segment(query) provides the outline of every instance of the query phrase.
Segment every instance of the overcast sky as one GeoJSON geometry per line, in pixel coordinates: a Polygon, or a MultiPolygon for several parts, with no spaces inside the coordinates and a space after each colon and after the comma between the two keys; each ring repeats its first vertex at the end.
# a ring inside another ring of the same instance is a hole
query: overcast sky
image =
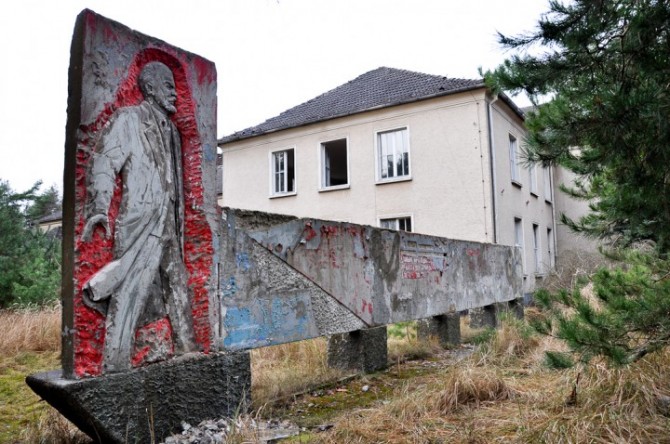
{"type": "Polygon", "coordinates": [[[0,71],[0,179],[8,180],[15,191],[23,191],[38,180],[61,189],[66,113],[69,49],[75,18],[82,9],[86,8],[215,62],[218,70],[218,137],[259,123],[375,68],[385,66],[451,77],[478,78],[478,67],[494,68],[507,56],[496,43],[496,31],[515,35],[534,28],[541,13],[548,9],[546,0],[250,0],[59,0],[21,0],[4,7],[0,19],[0,45],[3,62],[0,71]]]}

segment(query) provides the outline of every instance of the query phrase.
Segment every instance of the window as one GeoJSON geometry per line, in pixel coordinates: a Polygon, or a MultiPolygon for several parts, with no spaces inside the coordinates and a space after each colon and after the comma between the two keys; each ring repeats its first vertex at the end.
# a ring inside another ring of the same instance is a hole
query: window
{"type": "Polygon", "coordinates": [[[509,150],[510,164],[511,178],[512,182],[520,185],[519,164],[518,144],[516,137],[510,134],[509,137],[509,150]]]}
{"type": "Polygon", "coordinates": [[[272,194],[275,195],[288,194],[295,193],[295,162],[294,149],[288,149],[286,150],[278,151],[271,153],[272,177],[272,194]]]}
{"type": "Polygon", "coordinates": [[[514,218],[514,245],[520,249],[523,270],[525,274],[524,247],[523,249],[523,237],[522,218],[514,218]]]}
{"type": "Polygon", "coordinates": [[[411,232],[412,230],[412,224],[411,217],[402,217],[400,218],[390,218],[380,219],[380,227],[382,228],[394,230],[401,230],[411,232]]]}
{"type": "Polygon", "coordinates": [[[539,242],[539,227],[536,223],[532,225],[533,242],[534,256],[534,260],[535,271],[538,275],[542,272],[541,267],[541,252],[539,242]]]}
{"type": "Polygon", "coordinates": [[[544,192],[544,197],[546,201],[551,202],[552,198],[551,176],[551,172],[550,167],[544,167],[543,170],[544,192]]]}
{"type": "Polygon", "coordinates": [[[382,132],[377,133],[378,167],[379,179],[383,181],[388,180],[407,178],[410,176],[409,145],[408,128],[402,128],[400,129],[382,132]]]}
{"type": "Polygon", "coordinates": [[[535,163],[531,163],[528,168],[529,174],[529,183],[530,193],[536,196],[538,196],[537,182],[537,170],[536,165],[535,163]]]}
{"type": "Polygon", "coordinates": [[[348,185],[348,170],[347,147],[347,139],[340,139],[332,141],[321,143],[322,175],[322,188],[340,187],[348,185]]]}
{"type": "Polygon", "coordinates": [[[549,267],[553,269],[555,265],[554,258],[554,247],[553,249],[554,242],[552,230],[551,228],[547,228],[547,241],[548,257],[548,261],[549,267]]]}

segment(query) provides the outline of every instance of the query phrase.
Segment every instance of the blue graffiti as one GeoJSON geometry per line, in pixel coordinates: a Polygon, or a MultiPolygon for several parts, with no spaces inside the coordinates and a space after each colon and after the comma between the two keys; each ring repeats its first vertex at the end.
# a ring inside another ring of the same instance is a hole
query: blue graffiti
{"type": "Polygon", "coordinates": [[[309,294],[300,294],[287,297],[276,297],[269,299],[254,300],[249,308],[233,307],[227,307],[223,321],[226,334],[224,341],[224,347],[230,349],[240,349],[277,344],[314,337],[317,334],[311,314],[309,294]]]}
{"type": "Polygon", "coordinates": [[[212,144],[207,143],[203,145],[203,151],[204,157],[207,162],[214,162],[216,159],[216,151],[213,147],[212,144]]]}
{"type": "Polygon", "coordinates": [[[230,276],[232,277],[229,277],[227,282],[224,283],[223,288],[223,297],[225,298],[229,298],[233,296],[237,293],[238,289],[236,282],[236,280],[234,276],[230,276]]]}
{"type": "Polygon", "coordinates": [[[243,253],[238,253],[236,256],[236,261],[237,267],[243,271],[249,271],[252,267],[252,266],[251,262],[247,253],[241,252],[243,253]]]}
{"type": "Polygon", "coordinates": [[[249,309],[245,308],[230,307],[226,311],[224,322],[226,334],[224,341],[224,347],[229,348],[249,348],[259,345],[265,345],[268,341],[268,330],[265,326],[259,325],[249,309]]]}

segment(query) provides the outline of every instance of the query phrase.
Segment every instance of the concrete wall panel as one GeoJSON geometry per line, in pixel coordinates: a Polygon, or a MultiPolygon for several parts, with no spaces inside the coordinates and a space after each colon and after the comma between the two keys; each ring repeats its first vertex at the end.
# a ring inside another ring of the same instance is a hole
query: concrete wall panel
{"type": "MultiPolygon", "coordinates": [[[[239,329],[244,323],[237,311],[230,311],[231,302],[246,315],[256,310],[258,314],[247,319],[267,320],[267,324],[251,327],[259,329],[262,342],[273,335],[272,344],[279,337],[287,337],[284,325],[292,325],[309,337],[324,329],[322,325],[315,328],[308,309],[303,317],[277,313],[291,306],[314,310],[314,296],[306,297],[306,282],[312,281],[322,291],[317,294],[331,297],[366,327],[370,327],[439,315],[516,299],[521,296],[521,260],[517,249],[505,246],[447,239],[413,233],[387,230],[367,226],[310,219],[298,219],[249,233],[249,237],[237,235],[236,257],[230,257],[226,264],[236,263],[236,279],[244,279],[251,287],[251,293],[237,300],[224,290],[223,300],[228,312],[223,326],[239,329]],[[240,276],[240,271],[246,267],[239,260],[240,252],[251,251],[257,271],[240,276]],[[280,318],[286,323],[279,328],[273,327],[280,318]],[[280,267],[283,262],[291,267],[280,267]],[[274,264],[271,258],[281,260],[274,264]]],[[[338,317],[327,319],[341,330],[349,328],[338,317]]],[[[224,345],[245,343],[243,338],[224,340],[224,345]]],[[[229,225],[234,216],[228,215],[229,225]]]]}

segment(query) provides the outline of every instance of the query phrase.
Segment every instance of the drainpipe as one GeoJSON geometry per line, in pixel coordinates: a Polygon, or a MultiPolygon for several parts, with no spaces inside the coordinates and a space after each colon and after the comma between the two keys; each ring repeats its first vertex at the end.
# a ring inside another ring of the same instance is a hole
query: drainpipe
{"type": "Polygon", "coordinates": [[[487,117],[488,137],[491,172],[491,186],[492,198],[493,220],[493,243],[498,244],[498,216],[497,193],[496,166],[496,161],[494,145],[493,128],[492,106],[498,99],[497,93],[490,102],[486,100],[487,106],[487,117]]]}

